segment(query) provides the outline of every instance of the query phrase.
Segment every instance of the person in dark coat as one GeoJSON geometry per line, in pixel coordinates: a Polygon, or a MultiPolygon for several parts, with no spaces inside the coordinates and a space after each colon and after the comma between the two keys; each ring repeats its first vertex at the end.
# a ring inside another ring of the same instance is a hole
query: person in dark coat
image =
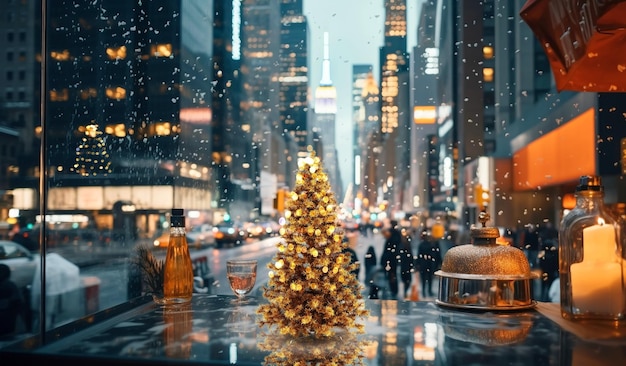
{"type": "Polygon", "coordinates": [[[426,233],[422,233],[422,240],[418,248],[418,257],[417,259],[421,282],[422,294],[423,297],[434,296],[432,288],[433,274],[440,268],[442,261],[440,246],[438,240],[428,240],[430,239],[426,233]]]}
{"type": "Polygon", "coordinates": [[[8,335],[14,333],[16,329],[17,320],[24,303],[20,290],[14,282],[10,279],[11,275],[11,268],[4,264],[0,264],[0,335],[8,335]]]}
{"type": "Polygon", "coordinates": [[[410,292],[411,284],[414,271],[414,259],[412,250],[411,245],[411,237],[406,233],[402,232],[400,251],[400,274],[403,285],[404,298],[407,298],[410,292]]]}
{"type": "Polygon", "coordinates": [[[522,234],[521,242],[523,243],[523,248],[529,262],[531,268],[537,267],[539,249],[540,245],[539,235],[538,230],[533,224],[528,224],[525,228],[522,234]]]}
{"type": "Polygon", "coordinates": [[[553,239],[551,240],[546,240],[543,244],[543,249],[542,254],[538,256],[539,266],[541,270],[541,292],[540,301],[550,301],[549,295],[549,291],[553,281],[559,277],[558,243],[557,239],[553,239]]]}
{"type": "Polygon", "coordinates": [[[370,245],[368,248],[366,253],[364,257],[365,271],[365,283],[369,283],[370,280],[373,272],[376,267],[377,263],[377,258],[374,246],[370,245]]]}
{"type": "Polygon", "coordinates": [[[355,269],[351,271],[356,277],[358,279],[360,271],[360,262],[359,262],[357,253],[350,247],[349,239],[345,236],[344,235],[343,242],[343,247],[342,252],[350,254],[351,258],[350,263],[352,264],[356,263],[357,265],[355,269]]]}
{"type": "Polygon", "coordinates": [[[397,221],[391,221],[391,227],[384,229],[383,234],[385,238],[385,243],[382,255],[381,256],[381,265],[385,272],[389,286],[390,295],[392,299],[396,299],[397,297],[399,287],[398,282],[397,270],[400,258],[399,251],[401,244],[401,233],[397,228],[397,221]]]}

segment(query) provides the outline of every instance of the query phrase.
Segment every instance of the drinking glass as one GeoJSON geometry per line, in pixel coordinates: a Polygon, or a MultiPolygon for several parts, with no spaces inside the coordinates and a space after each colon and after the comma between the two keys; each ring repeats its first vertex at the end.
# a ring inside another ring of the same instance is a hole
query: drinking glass
{"type": "Polygon", "coordinates": [[[251,292],[256,282],[257,268],[257,260],[227,260],[227,276],[232,290],[237,297],[239,301],[243,300],[245,296],[251,292]]]}

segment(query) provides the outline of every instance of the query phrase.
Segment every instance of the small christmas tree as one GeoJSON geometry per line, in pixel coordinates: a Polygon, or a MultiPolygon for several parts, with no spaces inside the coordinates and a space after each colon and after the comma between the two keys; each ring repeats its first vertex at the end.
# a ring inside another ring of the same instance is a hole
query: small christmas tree
{"type": "Polygon", "coordinates": [[[365,326],[356,319],[368,315],[361,292],[362,287],[355,275],[350,271],[358,265],[350,262],[350,254],[344,253],[343,233],[337,230],[337,204],[319,158],[309,148],[310,156],[299,161],[295,188],[287,197],[285,217],[287,222],[281,230],[282,241],[276,245],[278,250],[269,266],[269,283],[264,289],[264,297],[270,301],[260,305],[258,311],[261,316],[260,325],[276,326],[280,334],[294,336],[312,336],[318,338],[333,336],[338,329],[363,331],[365,326]]]}
{"type": "Polygon", "coordinates": [[[97,125],[92,124],[85,127],[85,134],[76,150],[75,164],[69,169],[83,176],[108,175],[111,171],[111,163],[109,154],[107,150],[105,140],[100,136],[103,132],[99,131],[97,125]]]}

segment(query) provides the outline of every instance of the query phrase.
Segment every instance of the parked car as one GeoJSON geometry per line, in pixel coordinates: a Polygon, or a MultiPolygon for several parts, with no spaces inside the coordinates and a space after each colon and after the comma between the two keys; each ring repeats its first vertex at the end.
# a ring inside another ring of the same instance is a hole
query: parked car
{"type": "Polygon", "coordinates": [[[264,237],[265,233],[264,228],[259,222],[246,222],[243,226],[249,238],[259,239],[263,237],[264,237]]]}
{"type": "Polygon", "coordinates": [[[278,236],[280,233],[281,225],[275,221],[266,221],[261,223],[261,224],[264,229],[264,236],[267,237],[278,236]]]}
{"type": "Polygon", "coordinates": [[[192,227],[187,233],[187,240],[189,245],[193,245],[199,247],[211,246],[215,244],[215,239],[212,225],[207,224],[203,224],[198,226],[192,227]]]}
{"type": "Polygon", "coordinates": [[[153,240],[153,246],[156,248],[164,249],[168,247],[169,241],[169,231],[165,230],[164,232],[153,240]]]}
{"type": "MultiPolygon", "coordinates": [[[[188,245],[197,249],[208,246],[215,245],[215,241],[213,229],[210,225],[201,225],[193,228],[188,232],[186,234],[188,245]]],[[[163,233],[153,240],[153,246],[156,248],[167,248],[169,243],[169,231],[165,230],[163,233]]]]}
{"type": "Polygon", "coordinates": [[[213,231],[216,244],[217,248],[222,248],[226,244],[242,245],[245,241],[247,234],[245,230],[241,226],[236,224],[232,222],[223,222],[214,226],[213,231]]]}
{"type": "Polygon", "coordinates": [[[281,227],[277,222],[269,220],[265,221],[246,222],[243,226],[249,238],[259,239],[263,239],[269,237],[279,235],[279,231],[281,227]]]}
{"type": "Polygon", "coordinates": [[[33,283],[33,280],[39,264],[39,254],[32,252],[25,247],[15,242],[7,240],[0,240],[0,263],[6,264],[11,270],[11,280],[22,290],[33,283]]]}

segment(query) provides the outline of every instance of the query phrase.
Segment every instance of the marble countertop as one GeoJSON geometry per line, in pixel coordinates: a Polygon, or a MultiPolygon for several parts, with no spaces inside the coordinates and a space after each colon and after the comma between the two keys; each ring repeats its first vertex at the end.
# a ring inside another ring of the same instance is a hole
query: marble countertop
{"type": "Polygon", "coordinates": [[[364,300],[371,314],[365,320],[365,334],[341,333],[326,340],[286,338],[257,325],[256,309],[260,300],[252,297],[241,305],[234,297],[217,295],[194,295],[192,303],[174,311],[154,303],[146,298],[84,318],[57,329],[42,337],[32,337],[10,345],[0,350],[2,365],[58,361],[65,365],[177,364],[196,363],[207,365],[292,365],[298,362],[334,362],[340,365],[360,364],[368,365],[614,365],[626,359],[626,340],[622,325],[604,325],[595,333],[577,332],[553,316],[558,310],[558,305],[541,303],[534,309],[498,313],[470,311],[442,307],[432,302],[418,302],[387,300],[364,300]],[[601,329],[609,329],[610,337],[601,329]]]}

